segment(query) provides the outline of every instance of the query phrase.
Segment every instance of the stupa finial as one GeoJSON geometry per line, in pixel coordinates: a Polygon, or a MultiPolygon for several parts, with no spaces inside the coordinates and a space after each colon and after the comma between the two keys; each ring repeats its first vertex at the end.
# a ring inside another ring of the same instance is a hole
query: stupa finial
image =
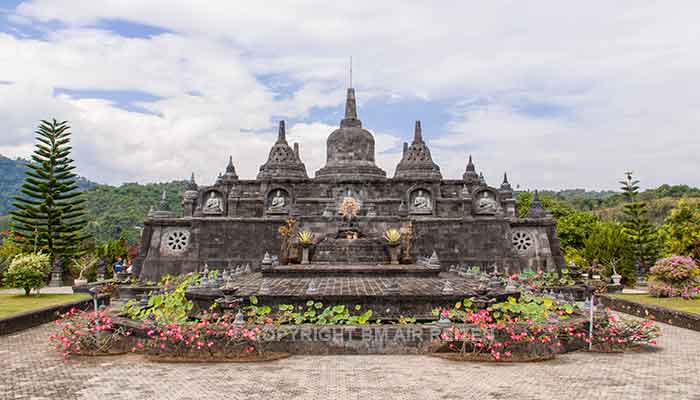
{"type": "Polygon", "coordinates": [[[422,133],[421,121],[416,119],[415,123],[414,134],[414,143],[419,143],[423,142],[422,133]]]}
{"type": "Polygon", "coordinates": [[[357,119],[356,99],[355,94],[354,88],[348,88],[347,91],[345,109],[345,119],[357,119]]]}
{"type": "Polygon", "coordinates": [[[286,136],[285,121],[280,119],[279,124],[278,132],[278,136],[277,143],[284,142],[286,143],[286,136]]]}

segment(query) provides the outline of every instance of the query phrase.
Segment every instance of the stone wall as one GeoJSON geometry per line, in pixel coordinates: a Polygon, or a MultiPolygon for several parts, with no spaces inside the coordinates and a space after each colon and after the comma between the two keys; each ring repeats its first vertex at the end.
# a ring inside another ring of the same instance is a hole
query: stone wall
{"type": "MultiPolygon", "coordinates": [[[[155,280],[165,273],[178,274],[201,270],[205,263],[212,269],[222,269],[241,264],[250,263],[254,268],[258,267],[265,253],[279,254],[281,242],[277,229],[286,222],[286,216],[261,218],[202,218],[147,220],[142,239],[148,244],[141,247],[145,256],[141,278],[155,280]]],[[[490,270],[494,264],[513,272],[529,268],[535,270],[540,269],[555,270],[564,263],[559,251],[553,221],[526,221],[516,222],[501,218],[437,218],[428,216],[411,218],[414,224],[414,239],[411,254],[414,260],[419,256],[428,256],[436,251],[445,270],[451,265],[474,265],[490,270]],[[531,246],[519,252],[513,245],[513,232],[521,232],[531,238],[531,246]]],[[[364,236],[371,238],[380,238],[387,228],[399,228],[410,219],[394,216],[379,217],[358,217],[358,224],[364,236]]],[[[338,217],[316,217],[299,217],[299,229],[313,231],[317,242],[326,237],[334,238],[340,221],[338,217]]]]}

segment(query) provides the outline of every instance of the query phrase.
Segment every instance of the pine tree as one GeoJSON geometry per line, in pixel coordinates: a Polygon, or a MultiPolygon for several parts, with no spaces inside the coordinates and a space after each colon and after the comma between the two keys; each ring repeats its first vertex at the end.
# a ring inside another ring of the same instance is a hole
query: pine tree
{"type": "Polygon", "coordinates": [[[647,271],[650,266],[655,262],[658,252],[656,229],[649,221],[646,202],[641,201],[637,201],[640,181],[633,179],[632,172],[625,172],[625,180],[621,181],[623,194],[626,202],[623,206],[623,231],[630,242],[635,259],[640,262],[643,271],[647,271]]]}
{"type": "Polygon", "coordinates": [[[16,234],[20,237],[25,247],[44,251],[49,254],[51,262],[57,257],[78,254],[81,243],[85,238],[82,232],[86,224],[82,204],[84,200],[78,188],[72,160],[69,156],[71,152],[69,127],[66,121],[58,122],[54,119],[50,122],[42,120],[36,132],[36,149],[31,158],[19,196],[14,197],[16,210],[11,212],[11,225],[16,234]]]}

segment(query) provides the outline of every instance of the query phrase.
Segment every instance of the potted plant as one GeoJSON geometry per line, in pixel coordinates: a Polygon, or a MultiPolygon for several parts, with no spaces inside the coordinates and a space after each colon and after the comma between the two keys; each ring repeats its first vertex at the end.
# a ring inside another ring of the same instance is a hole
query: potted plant
{"type": "Polygon", "coordinates": [[[313,243],[313,233],[309,231],[299,231],[297,236],[299,243],[302,247],[302,257],[301,264],[310,264],[309,257],[309,248],[313,243]]]}
{"type": "Polygon", "coordinates": [[[391,260],[391,264],[399,264],[399,246],[401,242],[401,234],[399,230],[391,228],[384,232],[383,236],[387,243],[389,247],[390,258],[391,260]]]}
{"type": "Polygon", "coordinates": [[[85,255],[77,259],[72,260],[73,265],[78,274],[77,278],[74,279],[74,286],[78,286],[87,284],[88,280],[86,276],[86,272],[94,265],[95,265],[98,259],[97,255],[85,255]]]}

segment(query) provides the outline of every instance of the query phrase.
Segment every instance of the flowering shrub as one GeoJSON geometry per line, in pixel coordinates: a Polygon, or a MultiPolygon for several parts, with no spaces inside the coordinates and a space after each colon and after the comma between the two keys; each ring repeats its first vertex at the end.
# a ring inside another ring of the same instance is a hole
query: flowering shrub
{"type": "Polygon", "coordinates": [[[660,329],[653,320],[647,319],[643,320],[637,319],[622,319],[608,311],[605,316],[595,318],[593,325],[593,335],[590,339],[588,330],[578,329],[571,327],[565,328],[562,333],[562,338],[569,340],[582,340],[588,344],[592,344],[592,348],[598,351],[608,352],[625,350],[643,345],[656,345],[656,340],[661,334],[660,329]]]}
{"type": "Polygon", "coordinates": [[[108,354],[120,349],[124,338],[132,333],[122,327],[115,327],[112,321],[104,311],[94,312],[80,311],[73,308],[55,321],[57,332],[49,336],[50,343],[54,344],[54,348],[65,358],[72,354],[108,354]]]}
{"type": "Polygon", "coordinates": [[[515,355],[529,359],[534,359],[552,356],[557,350],[560,345],[558,338],[559,329],[555,324],[539,325],[530,320],[526,321],[511,320],[496,322],[487,310],[480,310],[476,312],[468,310],[461,314],[464,326],[453,325],[439,334],[441,340],[449,351],[459,353],[464,357],[468,355],[473,358],[486,356],[496,361],[500,361],[511,358],[515,355]]]}
{"type": "Polygon", "coordinates": [[[687,299],[697,296],[700,291],[700,267],[691,257],[677,256],[670,257],[658,260],[654,266],[650,269],[649,288],[650,294],[661,297],[674,297],[681,296],[687,299]]]}
{"type": "Polygon", "coordinates": [[[31,289],[43,287],[47,276],[50,270],[49,265],[49,255],[41,253],[20,254],[13,258],[6,272],[5,283],[9,286],[17,288],[23,288],[26,295],[30,294],[31,289]]]}
{"type": "Polygon", "coordinates": [[[262,355],[266,350],[266,345],[278,336],[278,331],[269,317],[264,324],[236,324],[228,313],[221,316],[212,314],[212,318],[193,323],[169,323],[148,328],[146,329],[147,340],[137,342],[131,351],[135,352],[143,350],[152,354],[163,354],[181,357],[186,356],[207,356],[212,357],[218,355],[229,357],[252,353],[262,355]]]}

